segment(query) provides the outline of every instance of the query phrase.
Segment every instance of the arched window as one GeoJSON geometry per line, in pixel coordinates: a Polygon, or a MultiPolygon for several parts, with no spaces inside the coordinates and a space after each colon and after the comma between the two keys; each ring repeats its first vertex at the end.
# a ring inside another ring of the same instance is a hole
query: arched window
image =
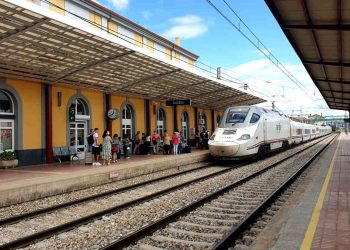
{"type": "Polygon", "coordinates": [[[84,115],[89,115],[89,111],[87,103],[82,99],[80,98],[76,98],[71,105],[72,106],[70,107],[75,109],[75,114],[79,116],[84,115]]]}
{"type": "Polygon", "coordinates": [[[160,138],[163,138],[164,132],[164,131],[166,128],[166,117],[165,112],[163,108],[159,108],[156,115],[156,128],[157,132],[160,136],[160,138]]]}
{"type": "Polygon", "coordinates": [[[187,111],[183,111],[181,117],[181,126],[184,139],[188,140],[189,138],[189,129],[190,131],[189,122],[189,116],[187,111]]]}
{"type": "Polygon", "coordinates": [[[133,108],[130,104],[126,104],[123,109],[122,112],[122,134],[123,138],[126,134],[131,139],[134,132],[133,130],[134,116],[134,112],[133,108]]]}
{"type": "Polygon", "coordinates": [[[0,112],[1,116],[0,121],[0,152],[5,151],[13,151],[14,149],[14,121],[15,123],[14,116],[14,108],[13,101],[11,97],[6,91],[2,90],[0,90],[0,112]]]}
{"type": "Polygon", "coordinates": [[[13,107],[13,102],[11,98],[5,91],[1,90],[0,93],[0,114],[10,115],[12,114],[13,116],[14,112],[13,107]]]}

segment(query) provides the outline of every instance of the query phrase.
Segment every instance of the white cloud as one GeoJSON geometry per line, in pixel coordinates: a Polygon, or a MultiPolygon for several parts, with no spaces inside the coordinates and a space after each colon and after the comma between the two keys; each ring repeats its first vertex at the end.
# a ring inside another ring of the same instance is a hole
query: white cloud
{"type": "Polygon", "coordinates": [[[173,26],[165,31],[163,34],[163,36],[169,39],[172,39],[176,37],[180,37],[182,39],[189,39],[197,37],[203,35],[208,29],[208,28],[203,19],[195,15],[185,15],[187,16],[178,17],[170,19],[169,21],[173,26]]]}
{"type": "Polygon", "coordinates": [[[109,3],[118,10],[123,10],[127,8],[129,3],[129,0],[108,0],[109,3]]]}
{"type": "Polygon", "coordinates": [[[304,114],[312,114],[316,113],[326,115],[343,115],[345,111],[337,111],[328,109],[326,103],[304,68],[302,64],[292,64],[284,63],[285,68],[299,80],[307,90],[308,95],[303,91],[286,76],[267,59],[263,58],[250,61],[230,69],[230,75],[243,81],[248,83],[251,92],[261,96],[269,101],[269,102],[261,104],[260,106],[271,107],[271,102],[275,100],[275,106],[287,114],[300,113],[300,108],[304,114]],[[312,100],[308,97],[311,96],[315,101],[312,100]]]}
{"type": "Polygon", "coordinates": [[[148,20],[152,17],[152,13],[148,11],[142,11],[141,13],[143,18],[146,20],[148,20]]]}

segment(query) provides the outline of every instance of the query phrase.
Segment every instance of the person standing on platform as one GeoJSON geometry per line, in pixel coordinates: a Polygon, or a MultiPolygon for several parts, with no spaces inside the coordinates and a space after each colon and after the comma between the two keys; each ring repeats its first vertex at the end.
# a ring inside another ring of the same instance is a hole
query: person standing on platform
{"type": "Polygon", "coordinates": [[[117,161],[117,157],[118,159],[117,155],[119,154],[119,143],[118,134],[114,134],[113,136],[112,149],[112,160],[115,164],[117,161]]]}
{"type": "Polygon", "coordinates": [[[100,166],[101,164],[99,163],[99,159],[100,151],[98,143],[98,128],[95,128],[94,131],[93,136],[94,142],[92,146],[93,161],[93,165],[100,166]]]}
{"type": "Polygon", "coordinates": [[[139,153],[139,150],[140,140],[141,142],[140,137],[140,131],[136,131],[138,132],[134,135],[133,140],[134,143],[133,154],[139,153]]]}
{"type": "Polygon", "coordinates": [[[121,137],[118,137],[119,143],[119,149],[117,155],[117,159],[121,159],[122,151],[123,147],[123,143],[121,137]]]}
{"type": "Polygon", "coordinates": [[[152,137],[153,149],[155,154],[158,154],[159,141],[160,137],[158,133],[155,131],[154,130],[152,137]]]}
{"type": "Polygon", "coordinates": [[[179,136],[179,135],[177,131],[176,130],[173,134],[172,138],[173,148],[174,155],[177,155],[178,153],[179,136]]]}
{"type": "Polygon", "coordinates": [[[149,133],[147,133],[145,139],[145,148],[148,155],[149,153],[149,152],[151,144],[151,137],[149,133]]]}
{"type": "Polygon", "coordinates": [[[163,139],[163,154],[168,155],[170,154],[170,141],[171,139],[169,135],[165,129],[163,139]]]}
{"type": "Polygon", "coordinates": [[[208,130],[205,130],[204,135],[204,147],[205,149],[209,149],[208,143],[209,139],[209,134],[208,130]]]}
{"type": "Polygon", "coordinates": [[[124,155],[125,159],[129,159],[130,158],[129,156],[130,144],[130,140],[128,136],[129,135],[124,135],[123,140],[123,147],[124,155]]]}
{"type": "Polygon", "coordinates": [[[103,137],[102,154],[103,162],[103,164],[104,166],[107,159],[107,164],[110,165],[110,161],[112,157],[112,139],[108,130],[105,130],[102,137],[103,137]]]}
{"type": "Polygon", "coordinates": [[[199,149],[200,137],[199,132],[200,131],[196,130],[195,137],[195,145],[196,143],[195,147],[198,149],[199,149]]]}
{"type": "Polygon", "coordinates": [[[92,146],[94,142],[93,133],[94,135],[94,130],[92,129],[90,129],[90,132],[87,138],[88,146],[88,152],[91,152],[92,150],[92,146]]]}

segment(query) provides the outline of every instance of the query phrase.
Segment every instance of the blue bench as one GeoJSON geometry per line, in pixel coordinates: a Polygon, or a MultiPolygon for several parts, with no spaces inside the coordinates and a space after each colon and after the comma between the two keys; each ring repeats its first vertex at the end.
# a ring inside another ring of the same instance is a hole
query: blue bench
{"type": "Polygon", "coordinates": [[[63,158],[65,158],[69,157],[70,160],[72,160],[75,158],[77,158],[79,161],[78,153],[75,147],[70,147],[66,146],[68,147],[57,147],[53,148],[53,154],[54,160],[60,161],[58,162],[61,163],[63,158]]]}

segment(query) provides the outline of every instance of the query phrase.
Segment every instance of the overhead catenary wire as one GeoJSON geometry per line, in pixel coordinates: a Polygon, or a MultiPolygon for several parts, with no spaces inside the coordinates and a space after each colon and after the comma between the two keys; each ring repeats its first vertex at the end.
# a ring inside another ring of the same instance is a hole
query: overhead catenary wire
{"type": "Polygon", "coordinates": [[[242,19],[233,9],[230,5],[226,0],[222,0],[232,13],[237,17],[239,21],[238,26],[226,15],[214,4],[213,4],[211,0],[204,0],[215,10],[232,26],[245,38],[257,49],[272,63],[284,74],[297,86],[317,105],[321,107],[317,102],[308,92],[309,90],[291,73],[285,67],[271,52],[261,41],[242,19]],[[241,25],[243,25],[254,38],[249,37],[241,28],[241,25]],[[252,40],[256,38],[256,42],[252,40]]]}

